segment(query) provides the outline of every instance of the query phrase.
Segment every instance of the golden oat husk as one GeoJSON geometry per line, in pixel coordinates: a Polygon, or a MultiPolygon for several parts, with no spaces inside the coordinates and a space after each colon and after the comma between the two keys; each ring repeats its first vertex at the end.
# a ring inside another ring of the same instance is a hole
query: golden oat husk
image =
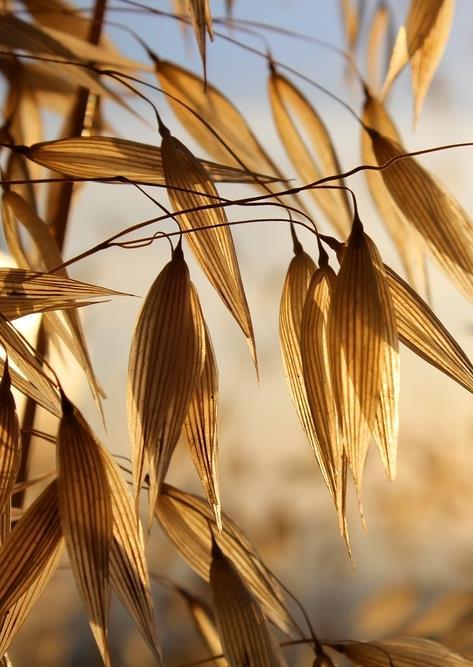
{"type": "Polygon", "coordinates": [[[184,430],[192,458],[208,500],[214,511],[217,524],[221,529],[221,509],[219,489],[218,462],[218,435],[217,431],[218,415],[218,370],[212,343],[207,326],[205,326],[205,359],[203,369],[189,405],[188,411],[184,424],[184,430]]]}
{"type": "Polygon", "coordinates": [[[146,472],[150,472],[150,519],[173,452],[181,433],[191,400],[204,367],[205,353],[205,328],[196,292],[191,287],[189,272],[180,243],[173,253],[172,259],[162,270],[148,292],[136,324],[130,351],[128,375],[128,414],[130,435],[133,448],[133,475],[137,500],[146,472]]]}
{"type": "Polygon", "coordinates": [[[255,366],[257,365],[254,336],[250,313],[241,277],[232,234],[223,208],[207,208],[179,215],[179,210],[188,210],[218,203],[219,199],[217,191],[213,182],[198,159],[177,139],[164,129],[161,151],[168,195],[178,223],[182,229],[197,232],[187,234],[185,238],[201,267],[240,327],[246,337],[255,366]]]}
{"type": "MultiPolygon", "coordinates": [[[[453,280],[469,299],[473,300],[473,274],[471,270],[473,263],[473,225],[471,219],[454,198],[413,158],[407,157],[392,164],[381,172],[385,184],[392,198],[407,220],[411,228],[420,238],[422,244],[436,261],[449,279],[453,280]]],[[[397,156],[405,154],[404,148],[396,142],[372,129],[368,129],[377,163],[381,166],[397,156]]]]}
{"type": "Polygon", "coordinates": [[[226,659],[231,667],[240,667],[244,664],[248,667],[282,667],[286,664],[279,647],[270,633],[264,614],[258,603],[231,562],[222,552],[214,541],[212,547],[212,557],[209,577],[217,626],[226,659]]]}
{"type": "Polygon", "coordinates": [[[375,244],[365,233],[358,217],[356,215],[351,234],[345,247],[339,272],[334,288],[328,316],[327,332],[330,373],[344,446],[359,494],[368,447],[383,400],[386,406],[382,413],[384,427],[390,439],[386,443],[392,467],[395,458],[398,391],[398,340],[394,309],[383,264],[375,244]]]}
{"type": "Polygon", "coordinates": [[[111,662],[108,644],[108,620],[110,600],[109,557],[112,544],[113,526],[113,517],[110,486],[100,444],[79,411],[66,397],[62,395],[63,414],[57,435],[56,452],[58,472],[58,494],[61,525],[76,585],[87,611],[91,629],[105,665],[110,667],[111,662]]]}
{"type": "Polygon", "coordinates": [[[204,499],[165,484],[159,502],[156,507],[156,518],[180,554],[193,569],[208,582],[210,574],[212,535],[222,551],[233,563],[248,587],[261,605],[267,617],[286,634],[295,638],[301,636],[301,631],[292,616],[285,602],[282,589],[265,565],[252,545],[238,527],[226,514],[222,512],[222,531],[218,531],[213,512],[204,499]]]}
{"type": "MultiPolygon", "coordinates": [[[[329,174],[342,172],[331,138],[325,125],[306,97],[286,78],[272,69],[268,84],[269,97],[274,120],[283,145],[303,184],[314,182],[329,174]],[[306,144],[296,124],[296,120],[300,122],[310,142],[310,149],[306,144]]],[[[344,237],[348,234],[351,227],[352,214],[346,191],[311,188],[309,192],[337,232],[344,237]]],[[[344,185],[339,181],[334,181],[335,185],[344,185]]]]}

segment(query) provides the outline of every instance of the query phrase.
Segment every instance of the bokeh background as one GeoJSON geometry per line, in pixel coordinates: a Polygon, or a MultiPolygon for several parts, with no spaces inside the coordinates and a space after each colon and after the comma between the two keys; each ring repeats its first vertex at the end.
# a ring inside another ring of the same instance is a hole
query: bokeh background
{"type": "MultiPolygon", "coordinates": [[[[374,447],[367,462],[363,500],[368,532],[361,527],[355,495],[350,493],[348,511],[355,568],[350,561],[338,533],[335,512],[294,411],[283,375],[278,338],[279,298],[292,251],[288,227],[281,224],[235,226],[234,235],[255,328],[261,375],[258,387],[246,345],[230,316],[189,256],[192,279],[197,284],[217,354],[220,374],[220,416],[221,482],[223,508],[239,523],[275,572],[304,604],[318,634],[328,638],[370,638],[394,632],[431,601],[454,594],[473,610],[473,415],[468,392],[403,348],[401,360],[401,420],[398,480],[387,483],[374,447]]],[[[409,149],[470,140],[473,136],[471,71],[473,59],[471,33],[473,6],[469,0],[458,0],[451,37],[415,133],[412,128],[412,101],[409,72],[404,72],[394,86],[389,108],[409,149]]],[[[95,367],[108,395],[105,407],[107,433],[103,429],[80,373],[69,359],[62,366],[66,387],[112,452],[129,455],[125,402],[128,350],[141,299],[122,297],[82,312],[95,367]]],[[[14,664],[43,666],[101,664],[65,562],[16,640],[11,655],[14,664]]],[[[266,61],[218,38],[208,47],[208,78],[238,106],[264,146],[289,178],[295,176],[274,129],[266,93],[267,69],[266,61]]],[[[156,207],[133,188],[90,184],[79,189],[69,227],[65,256],[72,256],[121,229],[156,215],[156,207]]],[[[235,0],[233,15],[306,33],[340,47],[345,45],[339,2],[324,0],[235,0]]],[[[73,277],[143,296],[169,256],[169,246],[164,240],[142,250],[108,250],[70,267],[73,277]]],[[[363,93],[347,73],[344,60],[331,50],[300,40],[262,31],[274,57],[328,88],[359,110],[363,93]]],[[[124,4],[110,1],[109,21],[127,23],[158,55],[200,73],[201,67],[192,33],[184,34],[175,20],[124,13],[124,4]]],[[[171,666],[205,657],[205,648],[198,642],[181,600],[155,583],[158,622],[166,659],[171,666]]],[[[294,78],[327,123],[345,170],[360,163],[360,129],[345,109],[316,89],[294,78]]],[[[434,267],[429,267],[433,309],[467,352],[473,352],[473,323],[470,305],[434,267]]],[[[473,209],[473,151],[463,148],[420,158],[471,213],[473,209]]],[[[186,567],[157,528],[152,530],[148,552],[150,568],[207,597],[206,587],[186,567]]],[[[159,137],[148,105],[132,102],[146,123],[106,102],[107,133],[159,145],[159,137]]],[[[122,611],[114,606],[111,635],[117,665],[152,665],[151,657],[122,611]]],[[[362,175],[349,180],[359,199],[360,213],[368,233],[376,240],[385,261],[401,272],[400,263],[370,201],[362,175]]],[[[178,447],[168,480],[188,490],[200,493],[198,481],[184,446],[178,447]]],[[[175,120],[162,94],[149,92],[173,133],[200,156],[205,155],[175,120]]],[[[126,31],[110,23],[107,33],[128,56],[145,61],[143,50],[126,31]]],[[[36,443],[35,471],[51,468],[49,444],[36,443]]],[[[233,29],[229,35],[265,51],[265,40],[233,29]]],[[[391,1],[395,30],[407,12],[407,0],[391,1]]],[[[46,138],[54,138],[60,119],[45,116],[46,138]]],[[[229,185],[219,188],[222,194],[235,197],[249,190],[229,185]]],[[[356,56],[362,70],[366,67],[365,33],[356,56]]],[[[293,664],[307,664],[307,654],[287,653],[293,664]]],[[[223,1],[211,1],[215,17],[226,15],[223,1]]],[[[306,250],[315,253],[313,237],[300,235],[306,250]]],[[[147,5],[171,11],[172,3],[156,1],[147,5]]],[[[315,212],[322,227],[330,231],[322,216],[315,212]]],[[[229,217],[236,220],[243,215],[236,210],[229,217]]],[[[377,3],[367,0],[368,14],[377,3]]]]}

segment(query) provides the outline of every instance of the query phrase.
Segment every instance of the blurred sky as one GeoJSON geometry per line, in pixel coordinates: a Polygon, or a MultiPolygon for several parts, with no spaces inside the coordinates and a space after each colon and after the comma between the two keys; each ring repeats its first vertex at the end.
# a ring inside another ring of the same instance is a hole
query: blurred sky
{"type": "MultiPolygon", "coordinates": [[[[349,496],[356,572],[352,570],[337,532],[335,514],[295,415],[282,373],[277,328],[280,292],[292,252],[288,228],[276,225],[234,228],[244,281],[254,319],[261,370],[261,384],[258,388],[248,352],[239,331],[191,259],[192,278],[197,284],[215,346],[220,367],[222,487],[224,506],[250,533],[277,572],[300,594],[326,632],[334,632],[335,619],[346,630],[352,608],[363,596],[380,586],[411,580],[423,590],[432,591],[464,584],[473,574],[472,502],[471,475],[473,471],[471,444],[473,421],[470,396],[456,384],[407,351],[402,351],[400,461],[398,482],[387,484],[373,450],[367,465],[364,503],[369,530],[366,536],[358,526],[355,497],[349,496]]],[[[473,2],[458,0],[452,35],[415,133],[412,129],[412,100],[407,71],[395,83],[390,108],[409,149],[473,139],[472,39],[473,2]]],[[[128,348],[141,300],[125,298],[94,307],[83,313],[97,371],[109,397],[106,406],[108,433],[103,436],[112,451],[128,451],[125,400],[128,348]]],[[[265,61],[217,38],[208,48],[208,79],[237,104],[264,145],[290,177],[294,175],[274,130],[266,95],[267,68],[265,61]]],[[[131,188],[89,185],[82,188],[72,218],[65,255],[69,257],[118,230],[155,215],[156,207],[131,188]]],[[[344,45],[338,2],[326,0],[235,0],[235,17],[271,23],[321,38],[339,47],[344,45]]],[[[73,276],[143,296],[169,256],[167,242],[137,251],[111,250],[87,259],[71,269],[73,276]]],[[[274,57],[329,88],[358,110],[362,100],[357,84],[347,78],[343,60],[329,49],[265,32],[274,57]]],[[[111,12],[108,16],[136,30],[158,55],[200,73],[201,67],[191,33],[185,40],[174,20],[111,12]]],[[[315,89],[293,78],[324,118],[332,134],[343,169],[359,164],[359,127],[347,111],[315,89]]],[[[447,280],[431,269],[434,309],[467,352],[473,352],[471,307],[447,280]]],[[[422,160],[471,213],[473,209],[472,169],[473,151],[467,149],[437,153],[422,160]]],[[[125,138],[159,144],[153,117],[145,103],[137,106],[150,126],[107,104],[107,117],[113,130],[125,138]]],[[[384,259],[399,270],[400,264],[372,206],[361,175],[350,182],[359,197],[360,212],[367,230],[379,245],[384,259]]],[[[185,450],[178,450],[171,478],[188,489],[199,490],[185,450]]],[[[203,154],[175,120],[161,95],[151,94],[175,134],[199,155],[203,154]]],[[[143,50],[120,28],[110,27],[109,35],[129,56],[144,59],[143,50]]],[[[78,376],[69,375],[71,390],[98,430],[101,426],[87,395],[78,389],[78,376]]],[[[233,36],[264,51],[262,39],[232,31],[233,36]]],[[[405,14],[407,1],[391,2],[398,26],[405,14]]],[[[220,192],[234,196],[249,190],[227,185],[220,192]]],[[[224,16],[224,2],[212,1],[214,16],[224,16]]],[[[308,251],[316,251],[312,238],[301,236],[308,251]]],[[[148,5],[170,10],[170,3],[156,2],[148,5]]],[[[359,50],[359,61],[364,68],[364,51],[359,50]]],[[[367,1],[368,12],[376,4],[367,1]]]]}

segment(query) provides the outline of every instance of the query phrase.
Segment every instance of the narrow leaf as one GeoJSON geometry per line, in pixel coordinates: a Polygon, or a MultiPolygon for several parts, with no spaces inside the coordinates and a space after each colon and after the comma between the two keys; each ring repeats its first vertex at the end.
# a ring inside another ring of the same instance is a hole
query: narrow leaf
{"type": "Polygon", "coordinates": [[[54,382],[45,372],[41,364],[15,328],[6,320],[0,318],[0,342],[6,351],[9,358],[15,363],[19,370],[26,378],[30,382],[42,392],[49,405],[58,407],[59,403],[58,391],[54,382]]]}
{"type": "Polygon", "coordinates": [[[109,95],[109,91],[101,82],[97,74],[74,64],[62,64],[61,59],[74,63],[81,61],[73,52],[40,28],[24,21],[17,17],[3,12],[0,16],[0,43],[9,48],[27,51],[35,55],[45,54],[54,57],[58,62],[50,63],[49,68],[66,79],[73,79],[76,85],[82,86],[98,94],[109,95]]]}
{"type": "MultiPolygon", "coordinates": [[[[256,367],[256,354],[252,322],[240,274],[237,257],[231,232],[224,209],[220,208],[210,208],[177,216],[182,229],[198,231],[185,236],[201,267],[244,333],[249,346],[256,367]]],[[[218,194],[214,184],[198,159],[178,140],[166,132],[161,145],[164,172],[170,201],[175,212],[218,203],[218,194]]]]}
{"type": "MultiPolygon", "coordinates": [[[[36,266],[30,264],[28,268],[49,271],[62,264],[63,260],[58,246],[48,227],[20,195],[11,191],[5,191],[2,202],[5,211],[9,209],[15,217],[27,230],[40,256],[42,267],[37,262],[36,266]]],[[[100,398],[105,396],[103,390],[98,383],[93,370],[79,316],[76,310],[71,309],[63,313],[70,331],[69,337],[62,337],[63,342],[67,345],[71,336],[74,344],[68,348],[74,353],[79,363],[86,373],[93,396],[100,405],[100,398]]],[[[6,238],[9,238],[13,221],[9,220],[8,216],[4,216],[3,220],[6,238]]],[[[63,269],[54,274],[68,278],[67,270],[63,269]]],[[[46,314],[45,317],[55,320],[59,316],[56,314],[46,314]]]]}
{"type": "MultiPolygon", "coordinates": [[[[158,147],[113,137],[97,136],[89,136],[39,143],[24,149],[24,155],[31,160],[54,171],[78,178],[93,179],[115,179],[119,178],[151,185],[165,185],[161,151],[158,147]]],[[[254,182],[256,176],[244,170],[202,160],[201,163],[211,179],[215,181],[250,183],[254,182]]],[[[258,175],[258,179],[265,181],[272,180],[269,176],[258,175]]]]}
{"type": "Polygon", "coordinates": [[[210,571],[210,582],[217,625],[225,655],[231,667],[239,667],[243,665],[250,667],[271,667],[282,666],[286,664],[279,647],[271,636],[262,610],[231,562],[214,542],[212,549],[212,557],[210,571]]]}
{"type": "Polygon", "coordinates": [[[79,411],[63,396],[63,415],[60,423],[57,440],[58,492],[61,524],[75,580],[89,617],[90,625],[106,667],[111,664],[108,646],[107,629],[110,598],[109,571],[109,558],[112,542],[113,518],[109,484],[101,447],[79,411]]]}
{"type": "Polygon", "coordinates": [[[290,637],[300,637],[300,631],[285,603],[281,588],[264,564],[254,548],[234,522],[222,512],[222,531],[218,532],[212,510],[204,499],[181,491],[169,485],[165,485],[159,502],[156,507],[156,516],[163,529],[186,562],[202,577],[208,581],[210,574],[212,535],[222,551],[232,562],[250,590],[260,603],[267,617],[290,637]]]}
{"type": "Polygon", "coordinates": [[[0,312],[6,319],[13,319],[36,312],[68,308],[73,308],[88,304],[86,300],[119,295],[120,293],[106,288],[81,282],[52,274],[48,275],[22,269],[2,268],[0,272],[0,312]]]}
{"type": "MultiPolygon", "coordinates": [[[[61,415],[60,403],[59,396],[55,393],[48,393],[46,396],[44,391],[33,383],[27,380],[21,375],[13,369],[10,369],[11,381],[13,386],[26,396],[31,397],[39,405],[52,414],[58,417],[61,415]]],[[[0,373],[3,373],[4,365],[4,361],[0,359],[0,373]]]]}

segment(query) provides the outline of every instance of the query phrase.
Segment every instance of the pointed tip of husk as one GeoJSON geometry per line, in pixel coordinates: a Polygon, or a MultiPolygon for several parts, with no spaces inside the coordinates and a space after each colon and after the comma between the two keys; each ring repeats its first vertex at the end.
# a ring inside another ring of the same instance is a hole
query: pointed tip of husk
{"type": "Polygon", "coordinates": [[[260,376],[258,360],[257,356],[256,345],[253,332],[252,331],[251,336],[246,337],[247,342],[255,370],[257,383],[260,387],[260,376]]]}
{"type": "Polygon", "coordinates": [[[223,530],[223,527],[221,513],[221,507],[220,503],[216,503],[212,504],[212,509],[214,514],[216,526],[219,534],[221,534],[223,530]]]}
{"type": "Polygon", "coordinates": [[[293,249],[294,255],[298,255],[304,252],[303,247],[298,238],[295,229],[293,222],[291,222],[290,227],[290,231],[293,244],[293,249]]]}

